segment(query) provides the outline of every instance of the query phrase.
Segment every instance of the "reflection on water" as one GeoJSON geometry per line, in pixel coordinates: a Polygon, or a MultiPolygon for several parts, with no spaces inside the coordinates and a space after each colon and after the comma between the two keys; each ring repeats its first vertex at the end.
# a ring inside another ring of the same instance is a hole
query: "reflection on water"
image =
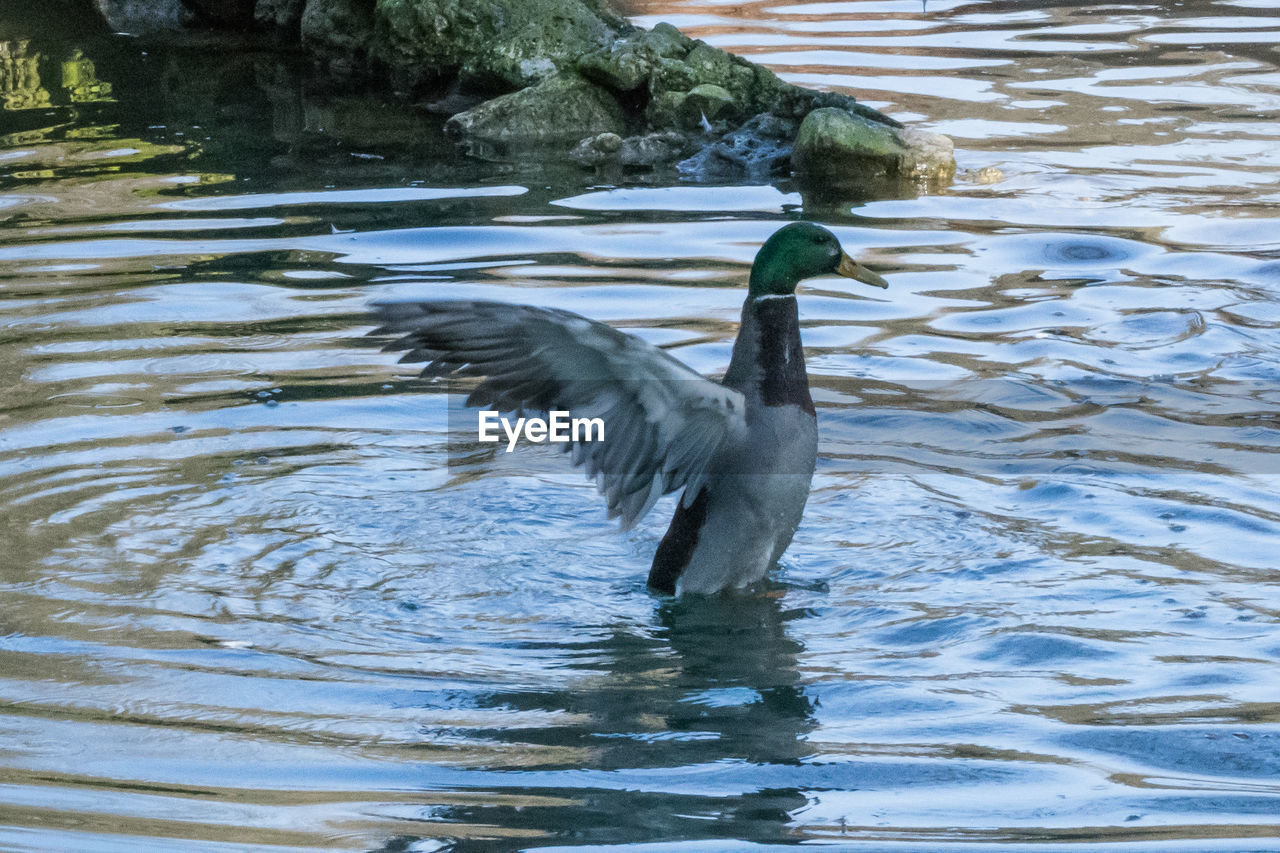
{"type": "Polygon", "coordinates": [[[895,116],[954,136],[962,177],[946,193],[857,204],[805,197],[795,186],[601,185],[571,168],[481,164],[458,158],[432,115],[334,91],[286,59],[140,44],[49,10],[0,6],[0,724],[0,847],[7,849],[510,849],[583,845],[716,850],[814,840],[867,849],[1105,849],[1268,850],[1280,846],[1280,710],[1275,691],[1280,632],[1274,552],[1280,529],[1275,332],[1280,323],[1278,14],[1273,3],[1091,4],[889,0],[835,3],[630,0],[637,21],[666,19],[812,86],[847,88],[895,116]],[[807,517],[771,586],[728,599],[660,601],[642,587],[669,505],[626,535],[607,521],[591,486],[553,462],[447,465],[447,398],[395,367],[363,336],[371,298],[478,297],[560,306],[616,323],[710,374],[725,369],[753,249],[783,220],[818,217],[893,283],[883,295],[813,280],[800,302],[823,444],[807,517]]]}

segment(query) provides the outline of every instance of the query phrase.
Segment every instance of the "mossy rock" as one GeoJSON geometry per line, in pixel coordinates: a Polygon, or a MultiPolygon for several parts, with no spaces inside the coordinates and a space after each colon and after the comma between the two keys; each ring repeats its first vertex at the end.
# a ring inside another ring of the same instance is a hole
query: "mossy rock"
{"type": "Polygon", "coordinates": [[[587,137],[607,133],[624,134],[627,121],[622,108],[610,92],[575,73],[562,73],[533,86],[492,99],[453,117],[446,124],[446,129],[470,143],[514,145],[525,147],[540,145],[568,145],[587,137]]]}
{"type": "Polygon", "coordinates": [[[619,20],[602,12],[596,4],[577,0],[376,0],[376,55],[393,66],[416,65],[429,67],[439,74],[451,70],[473,85],[498,89],[514,89],[544,79],[559,70],[573,68],[581,57],[609,45],[626,26],[619,20]]]}
{"type": "Polygon", "coordinates": [[[694,46],[694,41],[669,23],[660,22],[650,30],[641,32],[634,37],[634,41],[640,43],[657,56],[670,59],[683,59],[694,46]]]}
{"type": "Polygon", "coordinates": [[[880,178],[946,180],[954,174],[954,159],[950,140],[942,136],[921,131],[904,132],[879,122],[871,121],[836,107],[823,107],[810,112],[801,123],[792,151],[792,165],[805,181],[812,183],[842,184],[880,178]]]}
{"type": "Polygon", "coordinates": [[[633,92],[648,83],[655,64],[661,59],[642,45],[629,42],[619,42],[611,49],[589,54],[577,62],[577,71],[590,80],[620,93],[633,92]]]}
{"type": "Polygon", "coordinates": [[[729,53],[699,42],[683,60],[686,66],[690,69],[698,83],[708,83],[724,87],[730,84],[732,62],[729,53]]]}
{"type": "Polygon", "coordinates": [[[712,84],[700,84],[689,91],[685,97],[682,106],[687,119],[691,119],[698,123],[702,120],[714,121],[718,118],[733,113],[734,97],[726,88],[712,84]]]}
{"type": "Polygon", "coordinates": [[[653,67],[649,83],[650,92],[655,97],[666,92],[686,92],[695,86],[698,82],[692,70],[683,62],[679,60],[666,58],[660,58],[653,67]]]}
{"type": "Polygon", "coordinates": [[[671,165],[686,155],[693,146],[688,136],[678,132],[666,131],[631,137],[623,140],[619,154],[621,165],[633,168],[652,169],[671,165]]]}
{"type": "Polygon", "coordinates": [[[622,137],[615,133],[608,132],[585,138],[579,142],[569,154],[570,159],[586,167],[593,167],[600,166],[618,159],[618,153],[624,143],[622,137]]]}
{"type": "Polygon", "coordinates": [[[660,129],[669,129],[683,126],[685,117],[684,104],[686,93],[682,92],[669,91],[660,93],[651,99],[646,111],[646,119],[653,128],[660,129]]]}

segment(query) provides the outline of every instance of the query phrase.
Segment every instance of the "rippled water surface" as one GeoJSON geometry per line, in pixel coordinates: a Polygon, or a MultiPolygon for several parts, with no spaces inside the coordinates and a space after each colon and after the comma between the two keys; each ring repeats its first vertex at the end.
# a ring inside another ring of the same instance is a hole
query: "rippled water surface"
{"type": "Polygon", "coordinates": [[[821,204],[791,185],[723,186],[462,161],[439,133],[439,119],[324,88],[270,55],[154,47],[18,3],[0,9],[0,666],[0,848],[7,850],[483,850],[586,845],[653,850],[737,850],[806,841],[856,849],[1280,850],[1280,482],[1277,329],[1280,324],[1280,3],[1258,0],[1096,4],[893,0],[735,3],[633,0],[626,10],[644,25],[665,19],[805,85],[847,90],[904,121],[953,136],[961,174],[939,193],[821,204]],[[892,282],[886,293],[821,278],[802,289],[801,316],[823,443],[808,513],[772,584],[745,596],[672,602],[647,594],[642,583],[671,504],[622,534],[579,474],[543,460],[525,469],[498,458],[446,465],[447,400],[364,338],[373,297],[470,296],[565,307],[625,327],[710,375],[725,368],[753,250],[782,221],[819,219],[892,282]]]}

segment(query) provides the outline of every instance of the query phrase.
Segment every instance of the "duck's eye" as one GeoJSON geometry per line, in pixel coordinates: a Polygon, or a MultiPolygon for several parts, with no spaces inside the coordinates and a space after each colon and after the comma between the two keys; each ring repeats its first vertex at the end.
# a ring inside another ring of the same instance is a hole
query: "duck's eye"
{"type": "Polygon", "coordinates": [[[813,243],[820,245],[826,242],[826,236],[821,234],[813,236],[813,243]]]}

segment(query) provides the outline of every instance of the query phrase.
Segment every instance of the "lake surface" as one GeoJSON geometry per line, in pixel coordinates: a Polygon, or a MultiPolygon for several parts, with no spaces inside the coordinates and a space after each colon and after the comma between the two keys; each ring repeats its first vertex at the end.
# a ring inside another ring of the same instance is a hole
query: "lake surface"
{"type": "Polygon", "coordinates": [[[847,90],[906,122],[953,136],[961,175],[942,192],[860,202],[810,202],[791,184],[721,186],[461,160],[439,133],[439,119],[324,88],[282,59],[192,47],[157,49],[45,10],[0,9],[0,800],[0,848],[7,850],[507,850],[578,846],[635,851],[754,850],[806,842],[853,850],[1037,850],[1268,851],[1280,849],[1280,347],[1280,3],[1263,0],[1105,4],[888,0],[810,3],[631,2],[626,10],[644,25],[666,20],[809,86],[847,90]],[[671,511],[670,498],[630,533],[619,533],[589,482],[547,454],[448,461],[448,400],[364,337],[373,298],[479,297],[565,307],[624,327],[711,375],[726,367],[750,258],[769,232],[796,217],[820,220],[892,283],[886,293],[827,278],[802,288],[801,317],[823,444],[806,519],[768,587],[740,596],[672,601],[645,592],[644,574],[671,511]]]}

